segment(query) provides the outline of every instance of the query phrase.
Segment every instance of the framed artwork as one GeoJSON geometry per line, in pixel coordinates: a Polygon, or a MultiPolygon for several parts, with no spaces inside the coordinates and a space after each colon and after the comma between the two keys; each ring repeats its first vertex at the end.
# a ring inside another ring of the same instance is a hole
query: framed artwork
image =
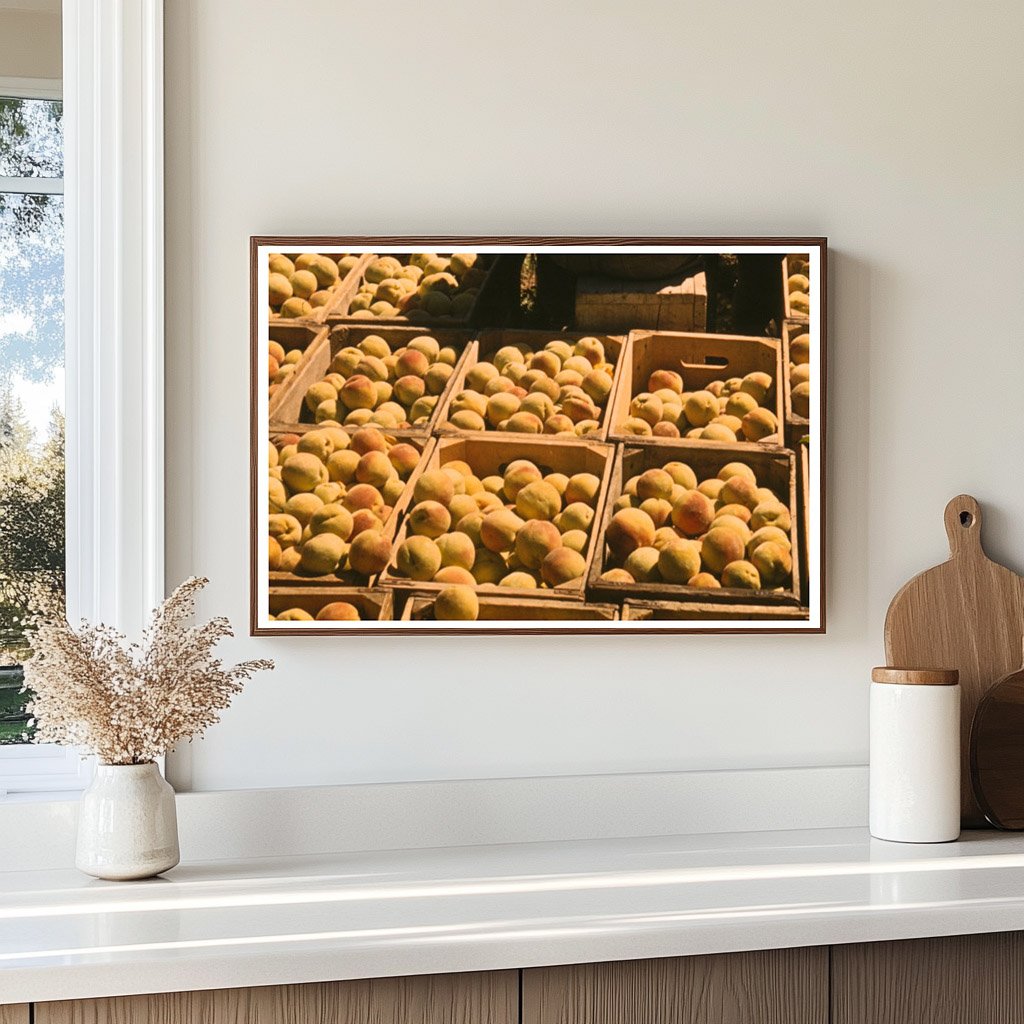
{"type": "Polygon", "coordinates": [[[824,488],[826,349],[826,241],[822,238],[735,238],[253,237],[251,241],[251,630],[254,635],[489,632],[558,633],[825,632],[824,488]]]}

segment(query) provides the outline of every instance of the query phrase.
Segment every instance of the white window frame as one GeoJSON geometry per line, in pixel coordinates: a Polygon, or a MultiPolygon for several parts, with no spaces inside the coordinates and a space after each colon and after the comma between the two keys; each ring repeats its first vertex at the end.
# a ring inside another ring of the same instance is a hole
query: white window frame
{"type": "MultiPolygon", "coordinates": [[[[164,597],[163,0],[63,0],[63,83],[6,79],[8,90],[20,86],[34,97],[64,99],[66,458],[67,601],[69,618],[102,621],[137,636],[149,611],[164,597]]],[[[23,745],[0,748],[0,793],[69,795],[89,784],[93,762],[60,747],[23,745]]]]}

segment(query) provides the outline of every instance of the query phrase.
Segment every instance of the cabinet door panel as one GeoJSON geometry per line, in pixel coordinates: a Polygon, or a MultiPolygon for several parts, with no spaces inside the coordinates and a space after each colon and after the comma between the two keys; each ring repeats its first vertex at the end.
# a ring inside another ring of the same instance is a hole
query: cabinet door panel
{"type": "Polygon", "coordinates": [[[35,1024],[518,1024],[518,977],[515,971],[444,975],[164,994],[36,1004],[35,1024]]]}
{"type": "Polygon", "coordinates": [[[836,946],[832,948],[832,1003],[834,1024],[977,1024],[1005,1024],[1024,1020],[1024,933],[996,933],[992,934],[836,946]]]}
{"type": "Polygon", "coordinates": [[[764,951],[535,969],[523,971],[523,1024],[828,1024],[828,961],[827,948],[764,951]]]}
{"type": "Polygon", "coordinates": [[[27,1004],[10,1004],[8,1005],[0,1005],[0,1024],[29,1024],[30,1019],[29,1008],[27,1004]]]}

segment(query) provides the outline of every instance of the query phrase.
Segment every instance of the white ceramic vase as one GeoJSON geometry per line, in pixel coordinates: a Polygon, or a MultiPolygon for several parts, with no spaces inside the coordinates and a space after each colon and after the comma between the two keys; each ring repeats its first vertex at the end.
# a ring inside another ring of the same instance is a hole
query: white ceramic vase
{"type": "Polygon", "coordinates": [[[128,880],[152,877],[175,866],[180,861],[174,791],[162,776],[156,763],[137,765],[97,765],[93,782],[83,794],[80,804],[76,859],[78,870],[98,878],[112,880],[128,880]]]}

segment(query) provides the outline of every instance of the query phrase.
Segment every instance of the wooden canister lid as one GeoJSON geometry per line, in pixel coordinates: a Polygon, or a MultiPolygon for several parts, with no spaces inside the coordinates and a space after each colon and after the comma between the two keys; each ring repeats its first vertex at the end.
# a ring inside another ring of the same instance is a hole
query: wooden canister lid
{"type": "Polygon", "coordinates": [[[942,686],[957,685],[959,681],[959,672],[955,669],[940,669],[928,668],[908,669],[888,667],[874,667],[872,671],[872,681],[877,683],[909,685],[933,685],[942,686]]]}

